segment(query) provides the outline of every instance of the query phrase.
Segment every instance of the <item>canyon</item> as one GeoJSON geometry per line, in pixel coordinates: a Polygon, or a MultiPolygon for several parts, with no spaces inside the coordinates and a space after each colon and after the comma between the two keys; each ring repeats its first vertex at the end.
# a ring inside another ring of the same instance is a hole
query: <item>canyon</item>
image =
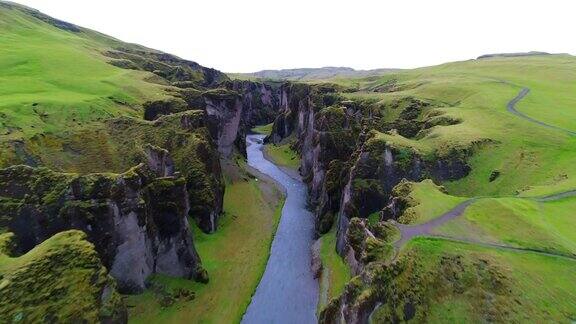
{"type": "MultiPolygon", "coordinates": [[[[576,182],[573,102],[576,59],[570,55],[530,54],[487,55],[477,59],[412,70],[350,71],[296,81],[285,78],[244,80],[163,52],[128,43],[52,18],[26,6],[0,1],[0,30],[13,38],[0,38],[0,70],[5,71],[0,118],[0,322],[208,322],[277,323],[460,322],[572,322],[576,317],[576,303],[573,293],[576,241],[573,218],[576,182]],[[58,54],[48,59],[29,44],[41,44],[58,54]],[[67,69],[70,59],[78,63],[67,69]],[[543,282],[549,289],[539,290],[543,282]]],[[[295,74],[303,71],[267,71],[267,75],[295,74]]]]}

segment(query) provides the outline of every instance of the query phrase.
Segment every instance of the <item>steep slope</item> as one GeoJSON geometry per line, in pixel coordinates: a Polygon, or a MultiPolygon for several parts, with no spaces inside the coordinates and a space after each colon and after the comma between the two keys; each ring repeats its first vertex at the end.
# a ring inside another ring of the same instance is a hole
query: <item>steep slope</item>
{"type": "MultiPolygon", "coordinates": [[[[53,133],[59,134],[66,130],[72,130],[85,124],[104,120],[119,116],[139,116],[142,103],[167,97],[165,90],[168,84],[160,78],[155,78],[160,84],[146,82],[155,76],[135,69],[128,70],[115,67],[107,62],[120,63],[107,56],[110,52],[130,54],[139,53],[170,59],[168,55],[134,45],[126,44],[114,39],[80,27],[59,22],[36,11],[18,5],[2,2],[0,6],[0,67],[3,72],[0,80],[2,87],[1,125],[3,130],[1,143],[18,147],[17,143],[38,134],[53,133]]],[[[225,80],[225,75],[190,62],[190,70],[196,73],[201,84],[212,84],[216,79],[225,80]]],[[[3,155],[2,162],[6,163],[26,159],[17,154],[19,150],[14,154],[3,155]]]]}

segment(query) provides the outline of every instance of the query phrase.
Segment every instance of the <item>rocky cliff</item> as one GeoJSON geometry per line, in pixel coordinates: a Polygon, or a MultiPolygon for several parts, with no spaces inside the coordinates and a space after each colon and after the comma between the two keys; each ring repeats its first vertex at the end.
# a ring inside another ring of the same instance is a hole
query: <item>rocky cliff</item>
{"type": "Polygon", "coordinates": [[[113,119],[107,123],[108,141],[113,142],[112,146],[116,152],[117,159],[121,160],[119,164],[123,166],[146,161],[152,165],[157,165],[173,172],[178,171],[186,180],[186,188],[189,198],[190,205],[189,214],[197,223],[202,230],[208,233],[215,231],[218,223],[218,218],[222,211],[224,184],[220,163],[220,156],[217,150],[217,145],[210,134],[206,113],[200,110],[190,110],[182,112],[161,116],[150,122],[137,119],[125,118],[113,119]],[[145,160],[142,156],[142,148],[146,148],[151,145],[156,146],[161,153],[150,152],[145,160]]]}
{"type": "Polygon", "coordinates": [[[0,228],[15,233],[16,252],[25,253],[55,234],[70,229],[77,229],[85,232],[89,241],[93,243],[103,263],[117,281],[121,292],[140,292],[144,289],[147,277],[154,273],[205,280],[206,273],[201,266],[199,257],[194,248],[187,218],[190,207],[186,187],[186,179],[172,172],[168,158],[164,151],[149,147],[146,153],[150,166],[141,164],[122,174],[95,174],[79,175],[54,172],[48,169],[16,166],[0,170],[0,212],[3,216],[0,222],[0,228]]]}
{"type": "Polygon", "coordinates": [[[279,87],[273,83],[265,83],[235,80],[222,82],[216,88],[200,89],[187,88],[172,90],[173,99],[144,103],[144,118],[148,120],[154,120],[163,115],[173,114],[192,109],[199,109],[205,111],[206,119],[211,135],[218,145],[219,151],[225,157],[229,157],[235,147],[241,153],[245,153],[245,137],[248,130],[257,125],[271,123],[277,115],[280,105],[279,87]]]}
{"type": "Polygon", "coordinates": [[[470,169],[465,160],[470,153],[466,150],[459,152],[451,152],[447,156],[427,155],[415,148],[396,143],[389,137],[376,131],[371,131],[366,135],[362,145],[353,156],[351,169],[342,193],[338,226],[337,250],[341,255],[345,255],[347,247],[346,233],[350,219],[355,217],[366,218],[374,213],[378,213],[378,219],[386,221],[385,215],[392,216],[381,211],[391,202],[392,189],[404,179],[415,181],[419,181],[425,178],[430,178],[437,182],[458,179],[467,175],[470,169]]]}
{"type": "MultiPolygon", "coordinates": [[[[362,99],[350,100],[342,93],[349,90],[340,86],[327,84],[311,85],[285,83],[280,90],[280,113],[273,124],[273,132],[266,140],[277,143],[293,135],[302,159],[300,171],[308,185],[310,204],[315,211],[317,235],[321,235],[329,231],[335,223],[337,234],[337,243],[335,248],[349,266],[353,275],[364,275],[368,265],[375,261],[387,260],[393,253],[392,241],[397,234],[396,227],[387,221],[398,217],[394,204],[397,199],[392,193],[394,188],[405,179],[415,181],[430,179],[437,183],[466,176],[470,170],[467,160],[475,149],[485,142],[472,143],[466,147],[453,147],[440,150],[420,145],[418,139],[424,137],[432,128],[456,124],[459,120],[448,117],[433,103],[410,97],[405,97],[386,103],[362,99]]],[[[357,303],[357,298],[362,298],[354,288],[356,283],[350,282],[346,291],[337,301],[338,307],[330,306],[322,314],[322,321],[366,322],[379,299],[374,298],[357,303]]],[[[368,290],[376,283],[362,283],[368,290]]]]}

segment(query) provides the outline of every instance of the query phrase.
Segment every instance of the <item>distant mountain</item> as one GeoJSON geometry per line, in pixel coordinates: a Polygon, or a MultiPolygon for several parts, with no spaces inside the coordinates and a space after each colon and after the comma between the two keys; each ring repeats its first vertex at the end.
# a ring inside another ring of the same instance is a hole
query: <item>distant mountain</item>
{"type": "Polygon", "coordinates": [[[376,76],[399,71],[401,69],[385,69],[387,68],[368,70],[358,70],[348,67],[324,67],[320,68],[305,68],[293,69],[271,70],[263,70],[258,72],[248,73],[229,73],[228,75],[233,78],[248,79],[262,79],[285,80],[299,80],[303,81],[310,80],[316,80],[329,79],[337,77],[359,77],[376,76]]]}
{"type": "Polygon", "coordinates": [[[479,56],[477,59],[483,59],[497,57],[519,57],[528,56],[547,55],[551,55],[550,53],[537,51],[529,51],[531,52],[527,52],[507,53],[501,53],[487,54],[479,56]]]}

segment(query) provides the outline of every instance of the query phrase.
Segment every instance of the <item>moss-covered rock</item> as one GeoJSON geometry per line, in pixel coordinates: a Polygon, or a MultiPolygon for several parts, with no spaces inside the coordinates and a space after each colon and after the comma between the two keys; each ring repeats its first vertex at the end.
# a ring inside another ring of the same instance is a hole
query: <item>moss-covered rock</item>
{"type": "Polygon", "coordinates": [[[144,289],[146,278],[153,273],[161,273],[193,279],[200,260],[193,246],[187,221],[189,207],[186,178],[177,177],[163,177],[150,167],[141,164],[122,174],[95,174],[81,175],[57,173],[44,168],[33,168],[25,166],[16,166],[0,170],[0,209],[3,213],[1,230],[15,233],[16,253],[25,253],[57,233],[70,229],[78,229],[84,231],[90,241],[94,243],[103,263],[117,280],[121,291],[128,292],[138,292],[144,289]]]}
{"type": "Polygon", "coordinates": [[[189,109],[187,104],[183,99],[173,98],[173,99],[153,101],[144,103],[144,120],[156,120],[159,116],[172,114],[184,111],[189,109]]]}
{"type": "Polygon", "coordinates": [[[201,66],[195,62],[182,59],[173,55],[143,48],[141,47],[137,48],[133,47],[130,48],[124,47],[122,48],[117,48],[104,54],[116,60],[111,63],[117,62],[117,60],[130,61],[131,64],[123,63],[120,67],[141,70],[151,72],[161,77],[174,84],[174,86],[189,87],[193,85],[195,87],[213,87],[224,81],[229,79],[223,72],[201,66]]]}
{"type": "MultiPolygon", "coordinates": [[[[205,111],[192,110],[181,113],[164,116],[153,122],[148,122],[125,118],[114,120],[107,125],[117,148],[125,148],[120,156],[124,165],[146,161],[151,164],[150,154],[145,155],[141,154],[150,144],[156,147],[169,153],[174,166],[174,171],[180,172],[186,179],[186,188],[188,192],[190,207],[189,213],[199,224],[204,232],[213,232],[217,227],[218,218],[222,210],[224,187],[218,152],[207,125],[205,111]]],[[[159,157],[151,160],[158,162],[159,157]]]]}
{"type": "Polygon", "coordinates": [[[0,253],[0,321],[29,323],[38,322],[85,322],[92,323],[96,322],[119,323],[127,322],[127,312],[122,300],[116,289],[115,283],[101,263],[93,245],[86,240],[86,235],[79,231],[73,230],[56,234],[25,254],[17,257],[11,257],[0,253]]]}
{"type": "Polygon", "coordinates": [[[414,249],[402,255],[396,262],[390,263],[381,262],[383,245],[374,240],[366,245],[373,245],[375,254],[369,253],[369,257],[374,259],[364,270],[362,274],[348,284],[344,294],[333,304],[338,306],[340,311],[335,311],[332,304],[321,312],[320,323],[347,322],[367,322],[369,318],[376,323],[393,323],[410,321],[421,322],[427,321],[437,303],[450,302],[462,302],[471,307],[466,317],[480,322],[486,321],[506,322],[510,315],[519,311],[520,302],[513,299],[513,283],[507,273],[508,269],[503,268],[492,261],[473,254],[436,253],[428,255],[418,249],[414,249]]]}

